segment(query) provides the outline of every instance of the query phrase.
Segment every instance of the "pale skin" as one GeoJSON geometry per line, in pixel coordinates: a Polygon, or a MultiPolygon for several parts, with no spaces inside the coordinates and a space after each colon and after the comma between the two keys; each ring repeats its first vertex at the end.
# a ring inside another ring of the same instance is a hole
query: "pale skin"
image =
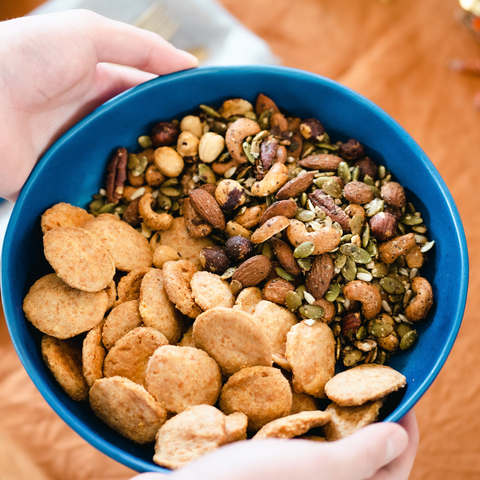
{"type": "MultiPolygon", "coordinates": [[[[97,15],[87,11],[76,11],[21,19],[0,23],[0,148],[0,196],[14,201],[33,167],[44,152],[61,134],[102,103],[127,89],[157,76],[198,66],[197,60],[187,53],[176,49],[159,36],[97,15]],[[136,67],[129,69],[117,65],[136,67]]],[[[367,427],[345,439],[327,444],[302,440],[283,441],[279,440],[246,441],[226,446],[189,464],[168,476],[173,480],[194,480],[206,478],[210,480],[364,480],[408,480],[418,445],[418,428],[413,410],[399,423],[381,423],[367,427]]],[[[165,480],[165,474],[147,473],[134,477],[135,480],[165,480]]]]}

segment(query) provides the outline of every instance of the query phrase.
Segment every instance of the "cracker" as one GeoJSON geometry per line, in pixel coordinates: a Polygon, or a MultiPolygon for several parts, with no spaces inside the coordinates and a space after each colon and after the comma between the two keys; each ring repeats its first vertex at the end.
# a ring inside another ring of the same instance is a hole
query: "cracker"
{"type": "Polygon", "coordinates": [[[270,438],[290,439],[302,435],[312,429],[326,424],[331,418],[331,414],[323,411],[316,411],[314,412],[303,412],[275,420],[264,426],[253,438],[255,440],[270,438]]]}
{"type": "Polygon", "coordinates": [[[114,280],[113,279],[105,289],[105,293],[107,294],[108,299],[107,310],[111,309],[115,305],[117,297],[116,285],[114,280]]]}
{"type": "Polygon", "coordinates": [[[114,346],[117,341],[133,329],[142,325],[143,323],[139,310],[139,300],[133,300],[120,304],[111,310],[104,323],[102,333],[102,340],[105,347],[109,350],[114,346]]]}
{"type": "Polygon", "coordinates": [[[259,366],[245,368],[231,376],[222,388],[219,400],[219,408],[227,415],[236,412],[241,412],[248,416],[248,430],[257,431],[268,423],[289,413],[292,405],[292,393],[288,382],[278,368],[259,366]]]}
{"type": "Polygon", "coordinates": [[[168,345],[168,341],[163,334],[154,329],[147,327],[138,327],[128,333],[116,342],[105,358],[104,365],[104,377],[120,376],[128,379],[140,385],[144,385],[148,361],[156,349],[164,345],[168,345]]]}
{"type": "Polygon", "coordinates": [[[193,263],[186,260],[179,260],[166,262],[163,267],[163,274],[165,289],[168,297],[183,314],[195,319],[202,311],[195,302],[190,284],[193,276],[198,270],[193,263]]]}
{"type": "Polygon", "coordinates": [[[193,326],[193,337],[197,346],[205,351],[218,362],[224,375],[232,375],[244,367],[257,365],[266,366],[272,366],[271,342],[268,335],[258,319],[242,311],[218,307],[209,310],[198,316],[193,326]]]}
{"type": "Polygon", "coordinates": [[[263,300],[263,297],[260,289],[256,287],[249,287],[241,290],[237,297],[233,308],[241,310],[253,315],[255,311],[255,309],[259,302],[263,300]]]}
{"type": "Polygon", "coordinates": [[[65,392],[75,401],[82,401],[86,399],[88,394],[88,386],[82,372],[82,356],[80,348],[75,344],[73,340],[60,340],[56,338],[45,335],[42,339],[41,344],[42,355],[45,362],[57,381],[65,392]]]}
{"type": "Polygon", "coordinates": [[[244,413],[239,412],[235,412],[225,417],[225,427],[227,438],[226,443],[230,443],[242,440],[246,440],[247,436],[247,432],[248,418],[244,413]]]}
{"type": "Polygon", "coordinates": [[[167,345],[158,348],[149,360],[146,377],[146,389],[167,411],[179,413],[191,406],[204,404],[213,406],[216,402],[222,386],[220,369],[217,363],[205,352],[196,348],[167,345]]]}
{"type": "Polygon", "coordinates": [[[133,300],[138,300],[140,296],[140,288],[142,280],[144,276],[152,268],[146,267],[141,267],[132,270],[126,275],[121,278],[118,284],[117,290],[118,292],[118,299],[115,306],[128,301],[133,300]]]}
{"type": "Polygon", "coordinates": [[[89,398],[92,409],[98,417],[113,429],[128,439],[141,444],[153,442],[159,429],[166,422],[166,412],[143,387],[125,378],[117,377],[98,379],[90,390],[89,398]]]}
{"type": "Polygon", "coordinates": [[[202,405],[191,407],[167,421],[159,430],[156,438],[154,462],[161,466],[173,469],[178,468],[216,449],[227,442],[225,427],[225,416],[213,406],[202,405]]]}
{"type": "Polygon", "coordinates": [[[259,319],[270,337],[272,345],[272,354],[273,360],[276,364],[285,369],[290,370],[290,366],[286,358],[286,342],[287,334],[292,326],[298,323],[296,316],[285,308],[269,301],[262,300],[257,305],[254,314],[255,317],[259,319]]]}
{"type": "Polygon", "coordinates": [[[85,292],[72,288],[66,284],[55,274],[49,274],[38,280],[30,289],[23,302],[23,310],[28,320],[43,333],[61,339],[70,338],[89,330],[101,322],[106,311],[108,303],[108,295],[103,291],[93,293],[85,292]]]}
{"type": "Polygon", "coordinates": [[[46,210],[41,218],[41,225],[42,233],[45,234],[54,228],[61,227],[82,227],[90,220],[95,217],[82,208],[70,205],[70,204],[61,202],[46,210]]]}
{"type": "Polygon", "coordinates": [[[220,278],[220,276],[206,271],[202,271],[194,273],[190,285],[195,303],[204,311],[216,307],[232,308],[234,304],[235,298],[231,291],[228,283],[220,278]]]}
{"type": "Polygon", "coordinates": [[[316,403],[313,397],[304,393],[298,393],[292,390],[292,407],[289,413],[291,415],[305,411],[316,411],[317,409],[316,403]]]}
{"type": "Polygon", "coordinates": [[[103,365],[106,353],[102,343],[102,325],[101,323],[88,332],[83,342],[82,354],[83,374],[88,386],[91,387],[95,381],[103,377],[103,365]]]}
{"type": "Polygon", "coordinates": [[[176,310],[173,304],[168,297],[165,291],[162,271],[157,269],[153,269],[147,272],[143,278],[140,289],[140,297],[139,308],[140,314],[145,324],[160,331],[166,336],[170,343],[175,343],[180,339],[182,332],[182,326],[183,322],[180,312],[176,310]]]}
{"type": "Polygon", "coordinates": [[[358,406],[370,401],[378,400],[406,385],[406,380],[405,376],[393,369],[384,365],[372,364],[364,364],[338,374],[333,377],[327,384],[325,388],[326,393],[329,398],[341,406],[358,406]]]}
{"type": "Polygon", "coordinates": [[[84,229],[76,227],[54,228],[44,235],[43,240],[45,257],[61,279],[70,286],[88,292],[97,292],[106,288],[113,279],[115,272],[115,265],[112,257],[100,239],[90,232],[84,229]]]}
{"type": "Polygon", "coordinates": [[[153,254],[148,241],[141,233],[125,222],[117,219],[114,215],[108,214],[102,214],[85,224],[84,228],[88,230],[101,239],[113,258],[116,268],[120,270],[129,272],[137,268],[144,268],[152,266],[153,254]]]}
{"type": "Polygon", "coordinates": [[[330,421],[324,425],[323,429],[327,440],[332,441],[341,439],[370,424],[374,423],[378,417],[380,409],[383,404],[382,400],[374,402],[368,402],[360,406],[342,407],[333,402],[327,407],[326,412],[331,413],[332,417],[330,421]]]}
{"type": "Polygon", "coordinates": [[[182,259],[192,262],[198,269],[202,268],[199,258],[201,249],[215,245],[213,241],[208,237],[200,238],[196,239],[191,237],[188,233],[185,226],[185,222],[183,217],[178,217],[173,220],[172,226],[167,230],[161,232],[160,244],[169,246],[175,249],[180,254],[182,259]]]}
{"type": "Polygon", "coordinates": [[[325,442],[327,441],[326,438],[315,435],[303,435],[296,437],[296,438],[304,440],[314,441],[321,442],[325,442]]]}
{"type": "Polygon", "coordinates": [[[327,325],[322,322],[316,322],[310,326],[303,321],[291,328],[287,335],[286,350],[286,357],[292,369],[293,375],[293,384],[294,390],[298,393],[306,393],[318,398],[325,398],[325,384],[333,377],[335,369],[335,340],[332,331],[327,325]]]}
{"type": "Polygon", "coordinates": [[[183,336],[177,346],[197,348],[193,338],[193,326],[190,326],[183,336]]]}

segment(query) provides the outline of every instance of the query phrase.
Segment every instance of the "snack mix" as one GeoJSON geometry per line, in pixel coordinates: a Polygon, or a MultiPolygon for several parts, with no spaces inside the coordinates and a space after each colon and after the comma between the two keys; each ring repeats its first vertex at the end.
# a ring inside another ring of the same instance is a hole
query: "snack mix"
{"type": "Polygon", "coordinates": [[[45,361],[60,386],[73,400],[88,401],[97,416],[118,433],[137,443],[155,442],[154,462],[172,470],[225,444],[246,439],[297,438],[334,442],[377,420],[386,395],[407,385],[404,375],[385,365],[397,351],[410,349],[417,340],[416,323],[426,318],[433,303],[432,287],[419,273],[434,242],[427,239],[423,220],[387,169],[365,155],[364,147],[357,140],[333,143],[318,118],[302,119],[282,113],[271,99],[260,93],[255,106],[243,99],[229,99],[218,110],[202,104],[198,113],[155,125],[149,135],[140,136],[137,154],[120,147],[108,162],[105,187],[95,194],[88,211],[62,202],[45,211],[41,221],[45,255],[54,271],[35,282],[23,301],[26,318],[44,334],[40,347],[45,361]],[[324,411],[320,399],[332,401],[324,411]]]}

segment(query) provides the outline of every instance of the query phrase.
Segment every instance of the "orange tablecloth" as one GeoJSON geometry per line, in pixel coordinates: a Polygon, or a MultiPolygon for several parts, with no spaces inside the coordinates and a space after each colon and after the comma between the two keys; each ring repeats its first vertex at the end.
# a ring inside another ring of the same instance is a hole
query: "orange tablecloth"
{"type": "MultiPolygon", "coordinates": [[[[478,187],[480,176],[480,113],[472,108],[471,99],[480,86],[480,79],[457,75],[446,68],[447,60],[456,57],[480,57],[480,47],[466,30],[455,22],[453,15],[458,5],[457,0],[394,0],[385,4],[377,0],[241,0],[222,0],[224,5],[248,27],[268,41],[285,65],[315,72],[337,80],[364,95],[382,107],[410,132],[440,171],[454,197],[463,220],[470,252],[471,276],[468,303],[463,325],[452,353],[437,380],[416,407],[421,433],[421,443],[411,480],[467,480],[480,478],[480,376],[476,370],[480,360],[480,325],[480,298],[474,294],[480,286],[480,234],[478,187]]],[[[109,459],[88,445],[52,412],[28,378],[14,352],[2,322],[0,332],[0,426],[49,479],[90,480],[128,479],[133,472],[109,459]]],[[[32,473],[30,479],[41,478],[32,473]]]]}

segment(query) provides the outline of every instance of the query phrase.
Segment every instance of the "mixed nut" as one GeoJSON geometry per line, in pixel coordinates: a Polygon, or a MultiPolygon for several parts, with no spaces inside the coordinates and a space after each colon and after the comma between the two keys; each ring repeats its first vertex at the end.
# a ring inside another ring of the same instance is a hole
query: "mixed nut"
{"type": "MultiPolygon", "coordinates": [[[[282,113],[272,99],[260,94],[255,106],[243,99],[229,99],[219,109],[201,104],[198,112],[170,122],[159,122],[150,133],[137,139],[142,150],[134,154],[121,147],[109,161],[105,188],[95,195],[90,207],[91,214],[111,213],[137,229],[154,245],[160,245],[162,233],[170,228],[177,217],[183,217],[188,235],[194,239],[209,239],[211,244],[200,251],[199,260],[204,269],[228,281],[235,297],[248,287],[261,287],[263,299],[286,307],[311,325],[320,320],[330,326],[336,340],[336,358],[348,368],[364,363],[385,364],[397,350],[407,350],[418,340],[415,323],[426,318],[433,303],[432,285],[418,273],[434,243],[426,237],[427,229],[420,214],[407,199],[403,188],[386,168],[366,156],[364,148],[356,139],[334,143],[317,118],[302,119],[282,113]]],[[[182,258],[174,248],[162,246],[155,250],[154,265],[160,269],[166,261],[182,258]]]]}

